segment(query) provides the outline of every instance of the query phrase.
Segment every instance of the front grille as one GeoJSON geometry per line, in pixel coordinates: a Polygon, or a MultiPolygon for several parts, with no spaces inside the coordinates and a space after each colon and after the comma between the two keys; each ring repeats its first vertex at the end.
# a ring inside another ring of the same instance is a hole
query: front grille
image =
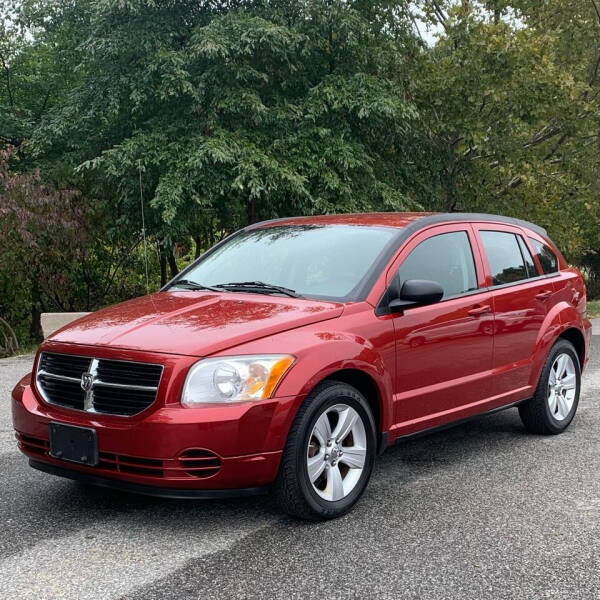
{"type": "Polygon", "coordinates": [[[93,406],[96,412],[109,413],[120,415],[132,415],[140,412],[152,404],[156,395],[156,390],[141,390],[121,388],[117,389],[97,384],[94,388],[93,406]]]}
{"type": "Polygon", "coordinates": [[[44,399],[49,403],[76,410],[121,416],[133,416],[148,408],[155,400],[163,369],[161,365],[114,360],[49,353],[42,353],[39,364],[36,378],[37,386],[44,399]]]}
{"type": "Polygon", "coordinates": [[[80,379],[82,374],[87,372],[90,364],[91,358],[85,357],[46,353],[42,353],[40,361],[40,369],[55,374],[80,379]]]}
{"type": "Polygon", "coordinates": [[[137,385],[152,387],[157,386],[163,368],[159,365],[140,363],[120,361],[100,360],[97,369],[97,377],[102,381],[108,383],[121,383],[125,381],[133,382],[137,385]]]}
{"type": "Polygon", "coordinates": [[[67,381],[53,378],[51,374],[38,373],[38,386],[49,402],[70,408],[80,410],[84,410],[84,402],[85,394],[81,387],[80,382],[67,381]]]}
{"type": "Polygon", "coordinates": [[[98,468],[122,473],[126,473],[150,476],[155,477],[164,477],[163,466],[163,461],[159,459],[152,459],[100,452],[98,468]]]}
{"type": "Polygon", "coordinates": [[[22,434],[15,433],[20,448],[24,451],[33,454],[44,456],[48,454],[49,446],[47,441],[22,434]]]}
{"type": "MultiPolygon", "coordinates": [[[[164,477],[163,461],[160,459],[154,459],[130,456],[104,452],[99,452],[99,462],[97,466],[88,468],[99,469],[121,473],[127,473],[161,478],[164,477]]],[[[36,438],[19,433],[15,433],[20,448],[26,453],[36,455],[43,457],[49,457],[49,445],[48,441],[36,438]]]]}
{"type": "MultiPolygon", "coordinates": [[[[218,474],[222,465],[221,459],[217,454],[205,449],[191,448],[184,451],[176,457],[171,459],[162,459],[143,457],[139,457],[102,451],[99,452],[99,463],[95,466],[86,466],[87,469],[97,470],[112,473],[128,474],[156,478],[166,478],[175,480],[206,479],[218,474]]],[[[17,432],[16,436],[19,447],[22,451],[29,455],[55,460],[58,459],[49,455],[49,441],[37,438],[17,432]]]]}

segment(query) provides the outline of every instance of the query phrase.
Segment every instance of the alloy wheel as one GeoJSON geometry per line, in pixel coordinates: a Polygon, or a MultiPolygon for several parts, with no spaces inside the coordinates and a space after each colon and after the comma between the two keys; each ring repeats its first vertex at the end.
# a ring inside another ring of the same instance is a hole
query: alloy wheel
{"type": "Polygon", "coordinates": [[[348,405],[340,403],[326,408],[317,419],[308,442],[306,458],[309,479],[314,490],[320,497],[328,501],[338,501],[346,497],[356,486],[365,467],[367,452],[367,438],[365,426],[358,412],[348,405]]]}
{"type": "Polygon", "coordinates": [[[557,421],[564,421],[569,415],[576,397],[577,389],[577,378],[575,365],[571,356],[565,353],[561,353],[556,358],[549,373],[547,400],[551,415],[557,421]]]}

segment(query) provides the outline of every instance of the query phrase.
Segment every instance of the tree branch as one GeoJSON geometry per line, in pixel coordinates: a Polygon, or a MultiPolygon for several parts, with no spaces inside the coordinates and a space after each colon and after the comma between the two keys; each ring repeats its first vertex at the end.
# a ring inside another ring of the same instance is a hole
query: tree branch
{"type": "Polygon", "coordinates": [[[414,16],[410,10],[409,12],[409,16],[418,35],[423,45],[427,45],[421,33],[420,29],[414,16]]]}
{"type": "Polygon", "coordinates": [[[568,133],[563,133],[557,142],[544,158],[544,161],[550,160],[556,153],[560,147],[561,147],[568,137],[568,133]]]}
{"type": "Polygon", "coordinates": [[[597,0],[591,0],[592,4],[594,8],[599,21],[600,21],[600,9],[596,1],[597,0]]]}
{"type": "Polygon", "coordinates": [[[549,125],[547,125],[539,131],[533,136],[532,136],[528,142],[524,144],[525,148],[538,145],[562,133],[562,129],[563,128],[549,125]]]}
{"type": "Polygon", "coordinates": [[[498,191],[498,196],[504,196],[508,194],[510,190],[515,188],[519,186],[523,183],[523,177],[519,175],[512,178],[504,188],[499,192],[498,191]]]}
{"type": "Polygon", "coordinates": [[[447,18],[440,6],[437,0],[431,0],[431,4],[435,15],[439,24],[443,27],[446,33],[448,33],[447,18]]]}
{"type": "Polygon", "coordinates": [[[47,93],[46,93],[41,107],[38,113],[37,118],[38,122],[40,120],[44,113],[51,93],[51,89],[48,89],[47,93]]]}
{"type": "Polygon", "coordinates": [[[12,90],[11,83],[10,70],[4,57],[0,52],[0,61],[2,65],[5,75],[6,85],[9,101],[11,109],[15,108],[14,107],[14,98],[12,90]]]}

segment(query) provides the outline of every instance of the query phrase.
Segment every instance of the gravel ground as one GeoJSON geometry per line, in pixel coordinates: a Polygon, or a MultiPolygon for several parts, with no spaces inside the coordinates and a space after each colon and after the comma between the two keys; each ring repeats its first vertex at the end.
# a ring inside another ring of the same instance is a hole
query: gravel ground
{"type": "Polygon", "coordinates": [[[566,434],[551,438],[526,435],[515,409],[485,417],[456,428],[394,446],[380,458],[368,490],[354,512],[337,521],[321,524],[300,523],[280,515],[265,498],[207,502],[158,500],[83,486],[31,470],[15,447],[10,423],[9,394],[14,383],[30,369],[31,357],[0,360],[0,598],[49,599],[130,599],[296,598],[525,599],[600,599],[600,359],[600,336],[594,336],[594,356],[584,377],[584,389],[578,416],[566,434]]]}

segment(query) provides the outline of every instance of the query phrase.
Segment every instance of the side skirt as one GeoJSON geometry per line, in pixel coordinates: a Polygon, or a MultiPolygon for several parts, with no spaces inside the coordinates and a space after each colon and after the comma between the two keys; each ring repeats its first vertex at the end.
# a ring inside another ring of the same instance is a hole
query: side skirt
{"type": "Polygon", "coordinates": [[[470,422],[479,418],[484,417],[516,407],[529,401],[530,398],[522,400],[481,413],[476,414],[462,419],[411,433],[398,436],[390,445],[388,438],[388,432],[380,433],[380,439],[378,455],[381,455],[387,448],[407,439],[413,439],[449,429],[470,422]]]}

